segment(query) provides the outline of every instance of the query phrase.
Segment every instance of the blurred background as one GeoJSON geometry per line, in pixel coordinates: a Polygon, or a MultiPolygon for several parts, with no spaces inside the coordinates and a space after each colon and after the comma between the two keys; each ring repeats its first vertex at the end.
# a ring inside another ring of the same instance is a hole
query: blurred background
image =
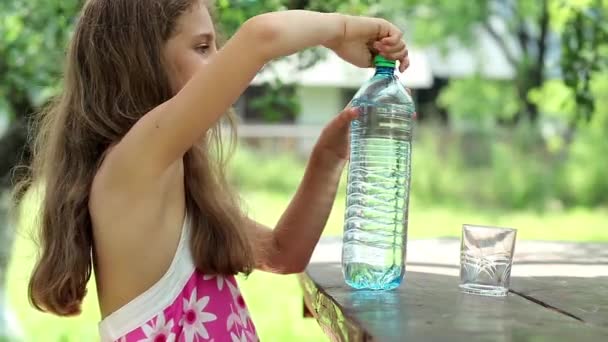
{"type": "MultiPolygon", "coordinates": [[[[518,227],[520,239],[608,242],[608,0],[590,0],[217,0],[219,26],[227,38],[248,18],[262,12],[295,8],[378,16],[392,20],[405,31],[412,64],[401,80],[412,89],[419,110],[415,136],[409,238],[458,237],[463,222],[518,227]]],[[[23,219],[19,224],[8,224],[7,209],[10,170],[27,154],[28,117],[60,90],[60,76],[64,51],[82,0],[5,0],[0,2],[0,180],[0,341],[96,341],[99,316],[92,281],[81,317],[60,319],[33,311],[27,300],[27,280],[35,255],[28,212],[36,203],[25,203],[23,219]]],[[[373,71],[351,67],[325,50],[314,49],[267,65],[235,106],[240,119],[238,149],[230,168],[230,177],[242,193],[245,209],[257,220],[274,226],[300,181],[310,149],[321,129],[344,106],[373,71]]],[[[257,273],[240,280],[263,341],[326,341],[326,337],[313,319],[304,319],[301,294],[296,278],[257,273]]],[[[345,192],[342,183],[325,235],[341,235],[345,192]]]]}

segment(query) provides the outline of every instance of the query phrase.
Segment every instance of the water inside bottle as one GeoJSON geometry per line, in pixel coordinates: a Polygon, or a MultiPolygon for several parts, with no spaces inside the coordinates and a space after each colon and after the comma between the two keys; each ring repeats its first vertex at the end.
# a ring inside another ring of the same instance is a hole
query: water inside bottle
{"type": "Polygon", "coordinates": [[[404,273],[407,224],[407,215],[411,159],[412,108],[400,105],[354,100],[352,105],[361,108],[362,112],[357,120],[353,121],[351,128],[351,156],[348,179],[342,261],[345,280],[351,287],[373,289],[393,289],[400,285],[404,273]]]}

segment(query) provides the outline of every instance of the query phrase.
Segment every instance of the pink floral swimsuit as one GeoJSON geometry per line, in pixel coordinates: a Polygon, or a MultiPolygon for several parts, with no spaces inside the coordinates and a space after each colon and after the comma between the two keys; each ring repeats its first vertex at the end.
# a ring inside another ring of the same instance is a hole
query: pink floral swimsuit
{"type": "Polygon", "coordinates": [[[212,341],[217,342],[229,341],[238,342],[258,341],[255,328],[235,278],[201,274],[195,267],[190,252],[188,241],[189,223],[186,219],[176,254],[169,269],[159,281],[145,292],[103,320],[99,326],[102,342],[110,341],[129,342],[149,341],[154,342],[212,341]]]}

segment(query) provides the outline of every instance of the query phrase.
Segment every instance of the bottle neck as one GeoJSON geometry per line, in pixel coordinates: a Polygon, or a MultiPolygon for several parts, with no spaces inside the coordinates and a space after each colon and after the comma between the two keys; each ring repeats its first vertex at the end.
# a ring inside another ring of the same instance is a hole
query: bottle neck
{"type": "Polygon", "coordinates": [[[378,66],[377,65],[375,75],[394,75],[394,71],[395,69],[394,67],[378,66]]]}

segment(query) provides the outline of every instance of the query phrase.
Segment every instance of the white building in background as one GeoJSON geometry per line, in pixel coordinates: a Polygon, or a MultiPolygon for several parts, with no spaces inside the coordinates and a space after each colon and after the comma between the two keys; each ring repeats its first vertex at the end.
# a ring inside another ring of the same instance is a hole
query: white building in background
{"type": "MultiPolygon", "coordinates": [[[[293,57],[275,63],[272,70],[264,70],[253,80],[253,85],[260,85],[276,76],[285,84],[296,84],[296,92],[301,108],[296,120],[299,125],[324,125],[331,116],[340,112],[363,83],[372,77],[374,73],[374,68],[360,68],[347,63],[330,51],[325,58],[310,68],[301,71],[297,70],[297,62],[293,57]]],[[[409,52],[411,66],[400,78],[405,86],[415,89],[431,88],[433,84],[433,76],[426,55],[417,49],[409,52]]]]}

